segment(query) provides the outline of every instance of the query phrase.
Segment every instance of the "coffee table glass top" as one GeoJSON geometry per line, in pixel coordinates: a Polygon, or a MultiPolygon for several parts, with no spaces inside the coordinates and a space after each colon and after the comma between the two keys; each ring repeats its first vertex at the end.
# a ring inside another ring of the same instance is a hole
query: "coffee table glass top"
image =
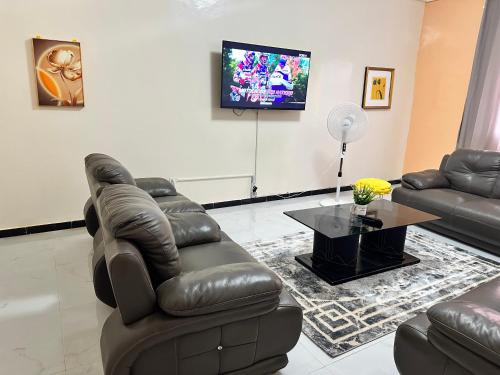
{"type": "Polygon", "coordinates": [[[441,218],[394,202],[381,199],[373,202],[368,205],[368,210],[366,215],[375,218],[382,220],[382,227],[375,227],[364,223],[357,217],[351,218],[350,212],[352,204],[346,204],[284,212],[284,214],[292,218],[310,228],[330,238],[335,238],[355,235],[392,228],[406,226],[439,219],[441,218]]]}

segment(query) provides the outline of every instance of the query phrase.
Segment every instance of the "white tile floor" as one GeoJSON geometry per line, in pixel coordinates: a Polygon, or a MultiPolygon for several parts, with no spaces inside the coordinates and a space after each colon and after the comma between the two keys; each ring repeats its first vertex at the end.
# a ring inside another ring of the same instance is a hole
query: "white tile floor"
{"type": "MultiPolygon", "coordinates": [[[[100,327],[110,309],[95,299],[89,269],[89,251],[93,243],[84,228],[26,236],[0,239],[0,374],[19,375],[43,374],[72,375],[91,375],[102,374],[99,344],[100,327]]],[[[290,364],[277,374],[284,375],[322,375],[333,374],[340,375],[397,374],[392,355],[394,333],[365,345],[334,359],[326,355],[306,337],[302,335],[297,346],[289,353],[290,364]]],[[[317,206],[325,196],[315,196],[213,210],[209,212],[232,238],[239,243],[259,239],[271,239],[290,233],[305,230],[303,226],[283,215],[283,211],[317,206]]],[[[477,250],[460,245],[490,258],[500,259],[477,250]]],[[[434,235],[444,241],[450,240],[434,235]]]]}

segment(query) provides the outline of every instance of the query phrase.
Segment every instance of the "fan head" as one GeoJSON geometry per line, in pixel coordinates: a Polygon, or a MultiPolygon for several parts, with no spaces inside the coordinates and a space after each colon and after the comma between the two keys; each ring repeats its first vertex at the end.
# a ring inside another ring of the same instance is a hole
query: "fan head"
{"type": "Polygon", "coordinates": [[[365,112],[363,110],[359,105],[352,103],[343,103],[335,106],[329,113],[327,121],[327,127],[331,136],[343,143],[350,143],[358,140],[365,134],[368,124],[368,119],[365,112]]]}

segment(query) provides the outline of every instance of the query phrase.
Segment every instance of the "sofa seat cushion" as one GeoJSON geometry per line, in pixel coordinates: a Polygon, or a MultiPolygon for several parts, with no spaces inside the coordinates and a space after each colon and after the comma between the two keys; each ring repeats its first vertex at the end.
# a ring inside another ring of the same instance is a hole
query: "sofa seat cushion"
{"type": "Polygon", "coordinates": [[[467,233],[474,233],[481,238],[488,239],[500,242],[500,200],[498,199],[478,198],[480,199],[465,202],[457,206],[454,213],[453,224],[467,233]]]}
{"type": "Polygon", "coordinates": [[[179,254],[182,265],[183,272],[202,270],[206,268],[220,265],[247,262],[256,262],[256,260],[240,246],[229,239],[226,240],[227,236],[223,233],[222,233],[220,242],[215,242],[186,247],[179,249],[179,254]]]}
{"type": "Polygon", "coordinates": [[[280,279],[268,268],[260,263],[250,262],[228,264],[212,267],[207,267],[202,270],[187,272],[166,281],[157,288],[158,304],[163,311],[174,316],[191,316],[207,314],[225,310],[229,310],[273,300],[278,304],[282,286],[280,279]]]}
{"type": "Polygon", "coordinates": [[[448,219],[452,216],[457,206],[464,204],[466,202],[478,200],[482,198],[473,194],[457,191],[450,189],[436,189],[414,190],[403,188],[396,188],[393,193],[393,200],[396,202],[448,219]]]}
{"type": "Polygon", "coordinates": [[[125,239],[134,243],[141,253],[148,268],[152,281],[156,285],[179,274],[180,270],[179,258],[174,236],[169,222],[164,214],[150,195],[136,186],[120,184],[116,184],[104,188],[98,200],[98,206],[103,227],[116,239],[125,239]]]}

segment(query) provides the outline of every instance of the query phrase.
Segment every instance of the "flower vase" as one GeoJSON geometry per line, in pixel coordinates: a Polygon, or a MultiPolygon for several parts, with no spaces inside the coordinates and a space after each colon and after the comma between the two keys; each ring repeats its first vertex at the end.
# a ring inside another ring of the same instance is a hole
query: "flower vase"
{"type": "Polygon", "coordinates": [[[360,215],[366,215],[368,205],[353,204],[351,208],[351,213],[353,216],[360,215]]]}

